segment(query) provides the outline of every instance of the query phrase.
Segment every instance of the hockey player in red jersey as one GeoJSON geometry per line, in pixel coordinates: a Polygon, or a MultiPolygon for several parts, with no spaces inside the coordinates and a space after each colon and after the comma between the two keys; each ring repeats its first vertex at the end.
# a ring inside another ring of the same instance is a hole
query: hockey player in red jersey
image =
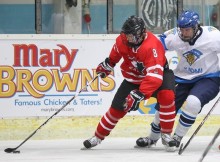
{"type": "Polygon", "coordinates": [[[114,97],[111,105],[107,112],[103,116],[100,121],[95,132],[94,136],[83,142],[84,146],[88,149],[97,145],[109,135],[120,119],[124,117],[128,112],[137,110],[141,101],[152,97],[156,97],[159,104],[160,120],[162,143],[166,146],[172,147],[176,146],[176,142],[170,136],[173,128],[175,117],[175,98],[174,89],[175,87],[173,71],[169,69],[165,55],[165,51],[161,42],[151,32],[147,32],[143,21],[141,18],[135,16],[131,16],[123,23],[121,34],[117,37],[109,56],[103,62],[99,64],[96,70],[97,74],[101,74],[101,77],[104,78],[110,74],[116,64],[122,59],[121,69],[124,79],[117,91],[114,97]]]}

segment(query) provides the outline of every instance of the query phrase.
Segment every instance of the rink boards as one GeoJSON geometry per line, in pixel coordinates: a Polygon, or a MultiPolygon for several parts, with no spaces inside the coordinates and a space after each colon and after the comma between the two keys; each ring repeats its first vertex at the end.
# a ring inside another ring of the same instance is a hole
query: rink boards
{"type": "MultiPolygon", "coordinates": [[[[32,138],[33,139],[40,140],[44,139],[48,140],[53,139],[65,139],[82,138],[86,138],[92,136],[101,117],[102,116],[93,116],[91,117],[88,116],[84,117],[55,117],[50,120],[47,124],[42,127],[37,132],[32,138]]],[[[29,136],[33,132],[42,124],[49,118],[45,117],[42,117],[40,118],[31,118],[9,119],[0,119],[0,140],[22,140],[29,136]]],[[[120,120],[118,124],[115,128],[110,135],[110,137],[133,137],[146,136],[149,132],[150,128],[150,124],[153,119],[153,115],[141,115],[139,116],[126,116],[121,120],[120,120]]],[[[220,119],[220,115],[211,115],[206,121],[200,130],[197,135],[200,136],[213,136],[219,127],[220,119]]],[[[186,136],[191,136],[192,134],[204,118],[204,115],[199,115],[195,123],[190,130],[186,136]]],[[[176,125],[179,115],[177,116],[175,125],[176,125]]]]}

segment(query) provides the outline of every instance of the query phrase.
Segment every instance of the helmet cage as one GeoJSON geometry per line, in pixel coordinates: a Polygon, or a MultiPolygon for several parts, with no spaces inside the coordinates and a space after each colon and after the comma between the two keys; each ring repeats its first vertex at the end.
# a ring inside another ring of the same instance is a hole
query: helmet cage
{"type": "Polygon", "coordinates": [[[146,30],[145,25],[142,19],[138,17],[134,16],[132,16],[128,18],[123,25],[121,33],[122,38],[124,43],[129,46],[132,47],[136,47],[140,45],[144,39],[144,34],[146,30]]]}

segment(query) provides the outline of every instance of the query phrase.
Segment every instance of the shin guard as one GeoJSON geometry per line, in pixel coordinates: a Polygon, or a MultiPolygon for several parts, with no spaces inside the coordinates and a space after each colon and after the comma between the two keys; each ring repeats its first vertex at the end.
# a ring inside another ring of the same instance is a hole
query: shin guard
{"type": "Polygon", "coordinates": [[[159,105],[160,108],[159,113],[160,120],[161,132],[164,133],[172,133],[173,127],[175,120],[175,115],[176,117],[175,110],[175,103],[174,96],[175,96],[173,91],[171,90],[162,90],[158,93],[157,98],[159,105]]]}

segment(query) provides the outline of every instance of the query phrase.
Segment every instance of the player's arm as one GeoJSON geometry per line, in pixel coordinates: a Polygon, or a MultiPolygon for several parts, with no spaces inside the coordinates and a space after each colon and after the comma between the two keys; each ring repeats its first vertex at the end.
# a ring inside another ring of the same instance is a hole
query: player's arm
{"type": "Polygon", "coordinates": [[[117,45],[115,42],[114,46],[113,46],[111,51],[109,57],[107,57],[104,61],[100,63],[96,69],[96,73],[98,74],[102,74],[100,75],[102,79],[103,78],[107,77],[111,72],[112,72],[115,65],[120,61],[121,57],[121,55],[117,47],[117,45]]]}
{"type": "Polygon", "coordinates": [[[220,31],[216,28],[212,26],[210,26],[209,32],[210,40],[211,38],[213,42],[211,47],[210,45],[208,48],[212,49],[216,49],[214,50],[218,52],[215,53],[218,54],[220,53],[220,48],[219,43],[220,45],[220,38],[219,40],[220,36],[220,31]]]}
{"type": "Polygon", "coordinates": [[[162,34],[159,35],[159,38],[163,45],[165,50],[174,50],[174,45],[173,43],[175,35],[179,33],[177,33],[177,28],[173,28],[173,29],[167,31],[162,34]]]}
{"type": "Polygon", "coordinates": [[[161,86],[162,82],[163,71],[163,67],[159,65],[155,65],[157,66],[151,66],[147,69],[148,71],[148,73],[142,82],[138,91],[137,89],[131,91],[129,95],[126,98],[124,106],[125,108],[123,109],[127,112],[134,111],[138,109],[139,107],[139,105],[142,100],[150,98],[154,91],[155,91],[161,86]]]}
{"type": "Polygon", "coordinates": [[[159,52],[163,55],[164,55],[164,51],[162,46],[160,52],[153,48],[154,49],[150,49],[149,53],[150,53],[145,60],[144,65],[146,68],[147,73],[141,84],[139,88],[139,90],[135,90],[131,91],[129,95],[127,96],[126,101],[124,105],[125,109],[125,111],[134,111],[138,109],[139,108],[139,104],[142,100],[150,98],[153,93],[161,86],[163,79],[163,69],[164,71],[163,65],[165,60],[158,60],[161,59],[157,52],[159,52]]]}
{"type": "Polygon", "coordinates": [[[147,73],[145,77],[141,83],[139,90],[145,95],[145,99],[146,99],[150,98],[153,93],[160,87],[163,81],[163,75],[164,69],[162,64],[158,62],[155,61],[155,62],[148,63],[150,64],[146,69],[147,73]]]}

